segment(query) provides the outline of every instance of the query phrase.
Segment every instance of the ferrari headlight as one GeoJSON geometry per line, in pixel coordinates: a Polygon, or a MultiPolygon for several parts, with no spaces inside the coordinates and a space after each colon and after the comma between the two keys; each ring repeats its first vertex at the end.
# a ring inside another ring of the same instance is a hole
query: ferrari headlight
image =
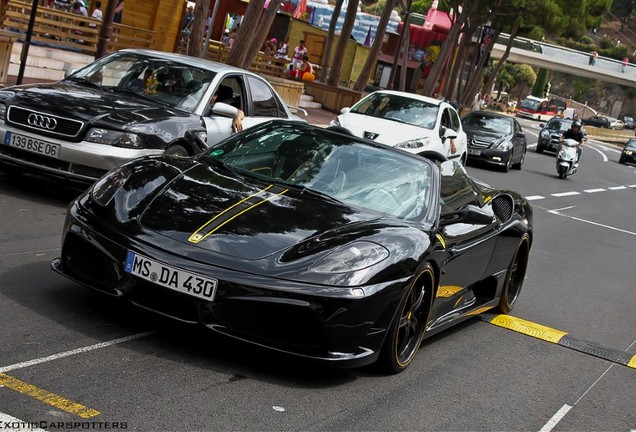
{"type": "Polygon", "coordinates": [[[386,259],[389,255],[389,251],[381,245],[372,242],[364,241],[356,241],[334,251],[330,253],[315,264],[310,267],[311,271],[319,273],[345,273],[357,271],[374,265],[386,259]]]}
{"type": "Polygon", "coordinates": [[[424,147],[430,144],[431,138],[429,137],[422,137],[424,138],[413,139],[415,140],[410,140],[400,143],[395,146],[396,148],[409,149],[419,148],[424,147]]]}
{"type": "Polygon", "coordinates": [[[540,138],[545,139],[549,139],[550,137],[550,133],[546,130],[541,130],[540,133],[540,138]]]}
{"type": "Polygon", "coordinates": [[[132,133],[116,131],[100,128],[91,128],[86,137],[86,141],[115,146],[119,147],[134,148],[142,148],[142,139],[137,135],[132,133]]]}
{"type": "Polygon", "coordinates": [[[91,190],[91,196],[100,206],[106,206],[123,186],[130,175],[130,171],[126,168],[120,168],[108,173],[95,183],[91,190]]]}
{"type": "Polygon", "coordinates": [[[4,103],[0,103],[0,120],[5,120],[6,118],[7,107],[4,103]]]}
{"type": "Polygon", "coordinates": [[[336,117],[330,122],[330,126],[336,126],[340,127],[342,126],[338,117],[336,117]]]}

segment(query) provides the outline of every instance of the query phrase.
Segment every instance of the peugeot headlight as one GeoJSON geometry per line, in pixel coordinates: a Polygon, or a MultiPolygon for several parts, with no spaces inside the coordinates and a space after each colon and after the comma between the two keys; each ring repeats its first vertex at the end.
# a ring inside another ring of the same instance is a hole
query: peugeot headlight
{"type": "Polygon", "coordinates": [[[540,133],[540,138],[545,139],[549,139],[550,137],[550,133],[546,130],[541,130],[540,133]]]}
{"type": "Polygon", "coordinates": [[[131,173],[127,168],[120,168],[108,173],[95,183],[91,190],[91,196],[100,206],[106,206],[124,185],[131,173]]]}
{"type": "Polygon", "coordinates": [[[0,103],[0,120],[5,120],[6,118],[7,107],[4,103],[0,103]]]}
{"type": "Polygon", "coordinates": [[[136,148],[142,148],[142,139],[137,135],[132,133],[116,131],[100,128],[91,128],[86,137],[86,141],[115,146],[117,147],[136,148]]]}
{"type": "Polygon", "coordinates": [[[400,143],[395,146],[396,148],[409,149],[419,148],[424,147],[430,144],[431,138],[429,137],[422,137],[424,138],[413,139],[415,140],[410,140],[400,143]]]}
{"type": "Polygon", "coordinates": [[[330,122],[330,126],[336,126],[340,127],[342,126],[338,117],[336,117],[330,122]]]}
{"type": "Polygon", "coordinates": [[[330,253],[315,264],[310,267],[311,271],[319,273],[343,273],[354,272],[374,265],[386,259],[389,255],[389,251],[381,245],[372,242],[364,241],[356,241],[334,251],[330,253]]]}

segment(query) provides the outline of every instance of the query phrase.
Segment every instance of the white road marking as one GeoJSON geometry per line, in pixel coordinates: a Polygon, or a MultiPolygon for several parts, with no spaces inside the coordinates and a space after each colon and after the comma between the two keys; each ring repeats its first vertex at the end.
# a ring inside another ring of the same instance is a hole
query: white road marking
{"type": "Polygon", "coordinates": [[[607,190],[603,188],[597,188],[595,189],[590,189],[584,190],[584,192],[589,193],[595,193],[605,191],[607,190]]]}
{"type": "Polygon", "coordinates": [[[45,430],[37,427],[29,427],[38,423],[36,422],[28,422],[11,416],[4,413],[0,412],[0,425],[4,425],[3,429],[15,431],[34,432],[46,432],[45,430]]]}
{"type": "Polygon", "coordinates": [[[155,330],[141,333],[116,339],[109,341],[88,346],[56,354],[11,365],[0,367],[0,373],[3,373],[51,361],[70,356],[91,351],[94,350],[107,347],[151,335],[157,333],[155,330]]]}
{"type": "Polygon", "coordinates": [[[565,404],[556,412],[553,416],[540,430],[540,432],[550,432],[559,422],[569,411],[572,407],[572,406],[565,404]]]}
{"type": "Polygon", "coordinates": [[[608,187],[609,190],[614,190],[612,191],[619,190],[623,190],[628,188],[625,186],[614,186],[612,187],[608,187]]]}
{"type": "Polygon", "coordinates": [[[604,162],[607,162],[608,160],[607,156],[601,151],[590,145],[589,145],[585,147],[587,147],[599,153],[602,157],[604,162]]]}
{"type": "Polygon", "coordinates": [[[525,198],[529,201],[545,199],[545,197],[543,196],[537,195],[533,195],[535,196],[528,196],[525,198]]]}
{"type": "Polygon", "coordinates": [[[577,207],[575,206],[567,206],[569,207],[565,207],[557,209],[551,210],[551,212],[558,212],[571,209],[577,207]]]}
{"type": "Polygon", "coordinates": [[[538,138],[538,133],[533,132],[529,131],[528,132],[527,130],[523,132],[527,133],[533,135],[533,136],[538,138]]]}
{"type": "Polygon", "coordinates": [[[571,196],[580,195],[580,192],[574,191],[569,191],[571,192],[554,193],[550,195],[556,197],[560,197],[571,196]]]}
{"type": "Polygon", "coordinates": [[[628,185],[629,188],[636,188],[636,184],[632,184],[634,185],[628,185]]]}
{"type": "Polygon", "coordinates": [[[559,212],[568,208],[563,208],[565,209],[549,210],[548,213],[557,215],[585,223],[604,228],[623,233],[631,235],[636,236],[636,232],[633,232],[614,227],[607,225],[584,219],[572,216],[566,215],[559,212]]]}
{"type": "Polygon", "coordinates": [[[593,143],[598,146],[603,148],[605,150],[614,152],[619,153],[623,152],[622,151],[614,148],[608,147],[598,142],[593,143]]]}

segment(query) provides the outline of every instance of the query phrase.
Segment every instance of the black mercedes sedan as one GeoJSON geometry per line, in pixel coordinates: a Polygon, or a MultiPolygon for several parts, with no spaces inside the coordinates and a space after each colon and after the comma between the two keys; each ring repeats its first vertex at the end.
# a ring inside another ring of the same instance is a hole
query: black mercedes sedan
{"type": "MultiPolygon", "coordinates": [[[[505,314],[515,306],[523,285],[533,239],[532,208],[522,195],[509,190],[497,190],[471,180],[462,165],[433,152],[427,158],[339,132],[292,122],[271,121],[234,136],[194,157],[156,156],[133,160],[109,172],[70,205],[64,225],[60,257],[52,262],[53,270],[79,283],[180,322],[202,325],[213,331],[248,342],[309,359],[351,367],[377,362],[388,374],[402,371],[413,361],[423,338],[493,308],[505,314]]],[[[197,133],[187,133],[188,139],[198,140],[197,133]]]]}
{"type": "MultiPolygon", "coordinates": [[[[538,138],[536,150],[537,153],[542,153],[545,151],[557,152],[559,148],[559,142],[561,141],[563,133],[570,129],[573,122],[572,119],[553,118],[546,124],[540,124],[541,129],[538,138]]],[[[587,130],[582,129],[584,136],[587,136],[587,130]]]]}
{"type": "Polygon", "coordinates": [[[184,156],[197,154],[204,149],[195,147],[184,139],[185,131],[199,130],[206,140],[205,146],[216,143],[232,134],[232,121],[239,109],[244,112],[244,129],[275,118],[304,121],[291,113],[281,98],[265,79],[245,70],[214,62],[176,54],[145,50],[123,50],[97,60],[59,82],[8,87],[0,91],[0,166],[5,170],[21,173],[29,171],[91,184],[109,170],[129,160],[139,157],[166,153],[184,156]],[[210,103],[213,95],[217,95],[214,106],[210,103]]]}
{"type": "Polygon", "coordinates": [[[462,120],[462,124],[467,135],[468,141],[468,160],[485,162],[495,166],[507,173],[511,167],[521,169],[524,162],[527,150],[527,142],[525,134],[516,119],[508,116],[487,111],[473,111],[465,116],[462,120]]]}
{"type": "Polygon", "coordinates": [[[630,163],[636,163],[636,138],[634,139],[630,139],[625,145],[623,149],[619,158],[619,163],[623,164],[630,163]]]}

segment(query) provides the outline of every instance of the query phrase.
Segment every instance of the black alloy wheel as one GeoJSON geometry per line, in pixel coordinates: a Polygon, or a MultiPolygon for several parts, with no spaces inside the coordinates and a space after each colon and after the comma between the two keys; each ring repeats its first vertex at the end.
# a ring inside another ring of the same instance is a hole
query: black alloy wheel
{"type": "Polygon", "coordinates": [[[527,148],[524,146],[519,162],[513,165],[513,168],[520,170],[522,169],[522,165],[524,164],[526,156],[527,148]]]}
{"type": "Polygon", "coordinates": [[[522,288],[526,273],[529,255],[529,238],[527,234],[522,237],[507,272],[499,303],[497,308],[502,313],[507,314],[513,309],[522,288]]]}
{"type": "Polygon", "coordinates": [[[189,153],[187,149],[183,146],[179,144],[174,144],[165,150],[165,154],[168,155],[176,156],[181,157],[188,157],[189,153]]]}
{"type": "Polygon", "coordinates": [[[383,372],[393,374],[398,373],[406,369],[416,355],[425,332],[432,301],[432,292],[435,282],[434,271],[428,262],[423,268],[409,288],[407,293],[400,303],[398,313],[390,327],[379,358],[379,366],[383,372]]]}
{"type": "Polygon", "coordinates": [[[511,149],[507,157],[507,159],[505,165],[502,167],[501,168],[502,171],[506,173],[509,172],[512,166],[513,151],[511,149]]]}

